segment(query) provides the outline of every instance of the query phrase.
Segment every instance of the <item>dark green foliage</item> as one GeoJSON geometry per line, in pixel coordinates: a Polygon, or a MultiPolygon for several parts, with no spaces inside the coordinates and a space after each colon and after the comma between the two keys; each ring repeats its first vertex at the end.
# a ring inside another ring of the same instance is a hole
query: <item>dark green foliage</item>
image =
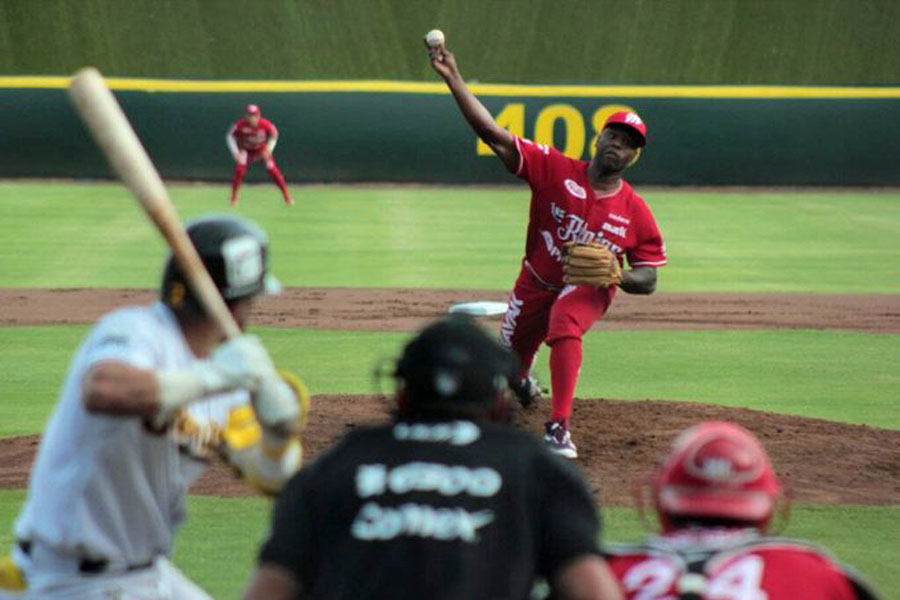
{"type": "Polygon", "coordinates": [[[900,12],[896,0],[538,0],[146,0],[3,0],[0,4],[0,74],[66,74],[90,62],[109,75],[155,77],[285,79],[379,79],[434,80],[424,56],[422,37],[429,28],[442,27],[468,78],[494,82],[532,83],[537,82],[678,84],[899,85],[900,12]]]}

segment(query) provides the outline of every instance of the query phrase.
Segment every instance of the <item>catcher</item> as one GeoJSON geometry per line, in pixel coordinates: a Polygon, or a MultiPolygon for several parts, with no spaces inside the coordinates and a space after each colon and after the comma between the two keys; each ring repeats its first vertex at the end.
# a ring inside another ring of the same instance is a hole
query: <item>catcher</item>
{"type": "MultiPolygon", "coordinates": [[[[228,460],[253,487],[274,494],[299,467],[303,453],[297,432],[308,409],[308,396],[297,378],[279,376],[259,339],[246,335],[223,343],[221,333],[187,287],[185,278],[170,256],[162,278],[161,300],[151,305],[121,308],[105,316],[89,333],[73,359],[55,411],[45,431],[32,473],[26,503],[15,525],[16,544],[11,558],[0,563],[0,587],[24,590],[26,598],[57,599],[138,598],[150,600],[209,600],[209,596],[185,577],[168,560],[175,530],[184,518],[187,488],[203,471],[207,462],[218,454],[228,460]]],[[[278,283],[267,273],[268,243],[265,234],[250,222],[236,218],[215,216],[196,220],[186,230],[239,325],[245,327],[255,296],[276,291],[278,283]]]]}
{"type": "Polygon", "coordinates": [[[582,337],[607,310],[618,289],[634,294],[651,294],[656,288],[657,268],[666,264],[667,259],[661,234],[649,207],[622,177],[623,171],[635,162],[646,143],[647,127],[637,113],[626,111],[611,114],[597,139],[594,156],[590,162],[568,158],[553,148],[518,137],[499,126],[465,84],[452,54],[442,45],[428,50],[433,69],[444,78],[462,113],[476,134],[494,151],[509,171],[528,181],[532,191],[524,258],[501,328],[501,340],[515,352],[521,363],[523,385],[530,386],[532,401],[540,398],[540,388],[529,373],[541,343],[549,344],[552,397],[552,412],[545,428],[545,441],[551,450],[571,459],[578,456],[569,429],[576,384],[582,364],[582,337]],[[630,268],[624,272],[620,266],[626,257],[630,268]]]}
{"type": "Polygon", "coordinates": [[[877,595],[856,573],[838,563],[825,552],[804,542],[765,535],[780,497],[780,485],[764,448],[752,433],[732,422],[707,421],[687,429],[676,438],[670,451],[660,463],[652,479],[652,496],[663,532],[639,545],[611,545],[606,547],[607,558],[628,600],[702,600],[706,599],[799,600],[877,600],[877,595]]]}

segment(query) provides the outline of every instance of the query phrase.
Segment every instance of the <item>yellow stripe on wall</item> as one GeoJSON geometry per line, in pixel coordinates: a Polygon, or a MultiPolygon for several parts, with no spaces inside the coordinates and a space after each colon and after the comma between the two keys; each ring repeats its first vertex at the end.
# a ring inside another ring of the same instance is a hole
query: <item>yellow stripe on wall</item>
{"type": "MultiPolygon", "coordinates": [[[[752,86],[675,86],[669,85],[651,86],[526,85],[512,84],[486,84],[472,83],[469,88],[475,93],[484,96],[543,97],[615,97],[776,99],[799,98],[871,99],[900,98],[900,87],[836,87],[752,86]]],[[[439,82],[434,83],[380,80],[332,80],[264,81],[242,80],[186,80],[123,78],[111,77],[106,80],[113,90],[160,92],[330,92],[338,93],[359,92],[442,94],[449,93],[445,85],[439,82]]],[[[67,87],[71,78],[64,76],[0,76],[0,88],[60,89],[67,87]]]]}

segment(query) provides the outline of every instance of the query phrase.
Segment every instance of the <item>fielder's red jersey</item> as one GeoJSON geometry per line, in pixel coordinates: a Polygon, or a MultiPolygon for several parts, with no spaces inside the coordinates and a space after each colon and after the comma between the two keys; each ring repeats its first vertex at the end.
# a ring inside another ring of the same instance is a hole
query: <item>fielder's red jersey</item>
{"type": "Polygon", "coordinates": [[[877,597],[856,575],[841,566],[819,549],[798,541],[762,537],[753,530],[701,530],[681,532],[652,539],[640,546],[610,546],[604,550],[609,565],[622,587],[626,600],[677,600],[679,591],[700,590],[698,597],[704,600],[873,600],[877,597]]]}
{"type": "Polygon", "coordinates": [[[554,286],[562,286],[562,249],[566,242],[585,243],[595,241],[606,245],[619,257],[620,263],[625,256],[630,266],[663,266],[667,261],[664,242],[654,217],[648,206],[625,180],[617,192],[599,198],[590,187],[587,175],[588,162],[567,157],[552,147],[516,137],[515,142],[521,158],[516,175],[528,181],[532,191],[530,213],[525,252],[525,265],[545,283],[554,286]]]}
{"type": "Polygon", "coordinates": [[[269,138],[278,135],[277,129],[272,122],[265,118],[260,117],[257,126],[251,125],[246,119],[242,117],[232,127],[229,135],[233,136],[239,148],[248,151],[256,151],[262,149],[266,144],[269,138]]]}

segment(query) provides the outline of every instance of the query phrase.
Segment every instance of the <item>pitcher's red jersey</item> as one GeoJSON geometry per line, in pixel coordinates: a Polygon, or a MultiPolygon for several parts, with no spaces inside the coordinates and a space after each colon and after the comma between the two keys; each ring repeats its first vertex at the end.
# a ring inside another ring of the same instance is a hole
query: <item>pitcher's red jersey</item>
{"type": "MultiPolygon", "coordinates": [[[[619,190],[599,198],[590,187],[587,175],[588,162],[569,158],[552,147],[516,137],[520,158],[517,176],[527,180],[532,190],[529,221],[524,259],[532,272],[547,284],[562,287],[562,249],[566,242],[586,243],[596,241],[609,247],[620,259],[627,257],[630,267],[647,266],[659,267],[666,263],[665,247],[658,226],[647,204],[624,179],[619,190]]],[[[616,288],[610,286],[610,294],[616,288]]]]}
{"type": "Polygon", "coordinates": [[[606,557],[628,600],[676,600],[679,590],[703,588],[700,598],[706,600],[872,600],[876,596],[858,578],[815,547],[797,541],[761,537],[751,531],[702,530],[680,532],[652,539],[643,546],[609,546],[606,557]]]}
{"type": "Polygon", "coordinates": [[[266,144],[269,138],[277,135],[277,129],[271,121],[265,118],[260,117],[257,126],[252,125],[243,117],[233,125],[230,133],[234,138],[239,148],[243,150],[252,151],[256,151],[262,149],[266,144]]]}

